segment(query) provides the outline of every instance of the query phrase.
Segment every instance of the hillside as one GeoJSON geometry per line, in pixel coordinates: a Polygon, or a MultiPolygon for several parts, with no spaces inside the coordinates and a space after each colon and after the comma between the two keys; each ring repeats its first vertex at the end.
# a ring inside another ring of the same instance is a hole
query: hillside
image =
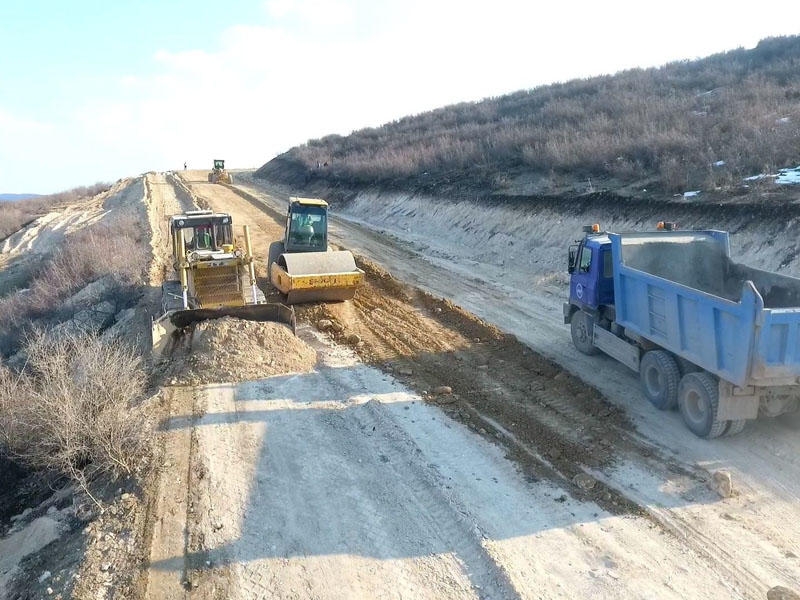
{"type": "Polygon", "coordinates": [[[680,193],[695,190],[746,193],[753,181],[745,178],[796,166],[800,160],[797,144],[800,122],[800,36],[764,39],[752,50],[739,49],[696,60],[549,85],[476,102],[456,104],[343,136],[333,135],[309,141],[269,161],[256,172],[257,177],[289,185],[328,188],[400,190],[452,195],[502,193],[544,195],[609,190],[628,195],[680,193]]]}

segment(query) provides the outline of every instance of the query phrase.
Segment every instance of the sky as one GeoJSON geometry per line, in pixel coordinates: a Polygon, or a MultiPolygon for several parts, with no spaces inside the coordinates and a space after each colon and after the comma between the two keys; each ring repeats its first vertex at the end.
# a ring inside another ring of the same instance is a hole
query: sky
{"type": "Polygon", "coordinates": [[[673,0],[661,3],[623,0],[547,0],[217,0],[1,0],[0,17],[0,193],[50,193],[150,171],[188,168],[210,169],[213,158],[224,158],[229,168],[256,168],[289,148],[332,133],[345,134],[449,104],[482,99],[550,83],[697,58],[741,47],[752,48],[762,38],[800,33],[796,20],[781,17],[795,12],[795,1],[761,0],[756,13],[748,3],[711,0],[673,0]]]}

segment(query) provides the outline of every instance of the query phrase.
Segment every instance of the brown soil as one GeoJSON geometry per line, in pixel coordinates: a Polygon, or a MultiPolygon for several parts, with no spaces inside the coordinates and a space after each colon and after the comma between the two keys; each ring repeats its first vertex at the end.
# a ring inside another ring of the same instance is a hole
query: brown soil
{"type": "MultiPolygon", "coordinates": [[[[616,448],[639,444],[629,435],[633,428],[623,413],[593,389],[520,343],[515,337],[504,333],[453,304],[401,283],[361,256],[357,261],[368,277],[352,302],[297,306],[298,318],[323,327],[335,340],[352,346],[363,360],[393,374],[432,403],[440,405],[445,412],[483,434],[505,444],[511,456],[534,478],[554,478],[571,487],[575,497],[587,497],[587,492],[572,480],[585,469],[613,464],[616,448]]],[[[616,492],[598,483],[588,496],[614,513],[641,511],[616,492]]]]}
{"type": "Polygon", "coordinates": [[[230,317],[206,321],[197,324],[192,335],[191,344],[192,352],[187,358],[183,373],[177,380],[193,384],[251,380],[283,373],[306,372],[312,370],[316,362],[316,352],[296,336],[285,326],[277,323],[244,321],[230,317]]]}

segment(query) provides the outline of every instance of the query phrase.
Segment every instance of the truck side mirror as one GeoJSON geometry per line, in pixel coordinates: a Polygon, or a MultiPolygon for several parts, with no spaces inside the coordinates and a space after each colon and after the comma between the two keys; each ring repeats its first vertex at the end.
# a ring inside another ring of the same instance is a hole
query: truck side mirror
{"type": "Polygon", "coordinates": [[[569,246],[568,255],[568,273],[572,274],[575,270],[579,246],[578,244],[569,246]]]}

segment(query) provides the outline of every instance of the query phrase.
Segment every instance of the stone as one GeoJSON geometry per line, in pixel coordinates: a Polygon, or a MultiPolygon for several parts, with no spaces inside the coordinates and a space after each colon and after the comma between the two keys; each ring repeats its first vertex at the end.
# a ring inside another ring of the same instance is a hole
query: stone
{"type": "Polygon", "coordinates": [[[790,589],[783,586],[776,586],[767,591],[767,600],[800,600],[800,594],[790,589]]]}
{"type": "Polygon", "coordinates": [[[733,494],[733,489],[730,471],[721,470],[713,473],[711,478],[708,483],[709,488],[723,498],[730,498],[733,494]]]}
{"type": "Polygon", "coordinates": [[[452,394],[452,388],[449,386],[444,385],[436,387],[432,391],[432,393],[436,395],[448,395],[452,394]]]}
{"type": "Polygon", "coordinates": [[[332,321],[328,319],[322,319],[318,321],[317,326],[319,330],[324,331],[330,329],[332,325],[332,321]]]}
{"type": "Polygon", "coordinates": [[[413,370],[409,368],[405,367],[402,367],[397,369],[397,373],[400,375],[409,376],[413,375],[413,370]]]}
{"type": "Polygon", "coordinates": [[[595,487],[597,482],[594,478],[589,475],[585,473],[579,473],[574,476],[573,481],[577,486],[584,490],[590,490],[595,487]]]}
{"type": "Polygon", "coordinates": [[[361,341],[361,337],[357,334],[350,334],[347,338],[348,343],[349,343],[353,345],[358,345],[361,341]]]}

